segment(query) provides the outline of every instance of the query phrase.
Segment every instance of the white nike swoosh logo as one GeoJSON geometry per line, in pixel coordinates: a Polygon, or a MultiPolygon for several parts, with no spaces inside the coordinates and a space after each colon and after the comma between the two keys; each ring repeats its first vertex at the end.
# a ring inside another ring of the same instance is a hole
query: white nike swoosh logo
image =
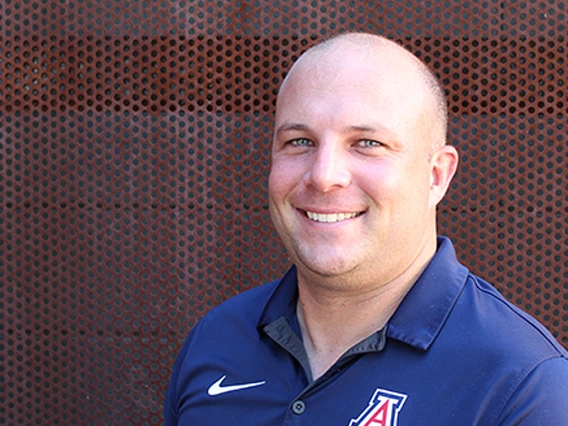
{"type": "Polygon", "coordinates": [[[208,395],[214,396],[234,391],[246,389],[248,388],[260,386],[265,384],[265,381],[250,383],[241,384],[226,386],[220,386],[225,379],[227,375],[223,376],[217,381],[210,386],[208,390],[208,395]]]}

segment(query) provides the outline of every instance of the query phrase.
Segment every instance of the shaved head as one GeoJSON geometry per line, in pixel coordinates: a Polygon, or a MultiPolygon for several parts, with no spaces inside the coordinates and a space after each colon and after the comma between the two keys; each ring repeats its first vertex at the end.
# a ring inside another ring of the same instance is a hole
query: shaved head
{"type": "Polygon", "coordinates": [[[445,145],[445,102],[435,78],[417,58],[397,44],[382,37],[366,34],[345,34],[322,43],[304,53],[295,63],[283,83],[277,99],[269,181],[269,198],[272,221],[298,269],[302,279],[319,281],[324,277],[334,282],[333,291],[343,292],[348,281],[350,290],[358,293],[364,286],[375,290],[378,283],[389,283],[425,264],[436,251],[436,207],[445,193],[457,166],[458,156],[454,146],[445,145]]]}
{"type": "Polygon", "coordinates": [[[437,78],[431,70],[413,54],[398,44],[382,36],[365,33],[345,33],[333,37],[312,47],[301,56],[291,69],[283,83],[280,91],[285,90],[287,82],[295,72],[297,68],[301,68],[306,62],[310,63],[316,72],[314,65],[335,55],[340,62],[342,53],[357,50],[370,57],[381,57],[388,62],[397,62],[410,71],[420,80],[423,92],[427,94],[427,103],[429,107],[424,118],[427,122],[433,151],[446,144],[448,120],[447,101],[437,78]]]}

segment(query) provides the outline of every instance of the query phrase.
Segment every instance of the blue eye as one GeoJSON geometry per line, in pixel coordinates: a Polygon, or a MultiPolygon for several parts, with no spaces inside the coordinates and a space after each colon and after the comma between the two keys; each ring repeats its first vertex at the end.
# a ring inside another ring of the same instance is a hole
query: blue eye
{"type": "Polygon", "coordinates": [[[374,140],[365,139],[359,141],[358,144],[363,147],[378,147],[382,146],[382,143],[379,142],[374,140]]]}
{"type": "Polygon", "coordinates": [[[300,147],[304,147],[313,145],[312,141],[308,139],[304,138],[299,138],[291,141],[290,142],[292,145],[300,147]]]}

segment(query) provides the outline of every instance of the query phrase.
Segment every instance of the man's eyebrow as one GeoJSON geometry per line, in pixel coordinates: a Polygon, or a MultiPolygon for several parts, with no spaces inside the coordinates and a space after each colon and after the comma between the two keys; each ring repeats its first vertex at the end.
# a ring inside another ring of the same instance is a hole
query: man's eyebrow
{"type": "Polygon", "coordinates": [[[378,125],[352,125],[345,129],[345,132],[355,131],[371,133],[372,132],[385,132],[392,133],[385,127],[378,125]]]}
{"type": "Polygon", "coordinates": [[[276,131],[277,134],[282,132],[289,131],[308,131],[309,127],[305,124],[299,123],[291,123],[289,124],[284,124],[279,127],[276,131]]]}
{"type": "Polygon", "coordinates": [[[390,140],[395,141],[399,139],[398,134],[389,128],[379,124],[374,124],[370,125],[354,125],[349,127],[345,129],[345,133],[353,132],[368,133],[377,134],[381,135],[381,138],[390,140]]]}
{"type": "Polygon", "coordinates": [[[350,126],[344,130],[344,133],[353,131],[364,132],[373,132],[377,131],[377,128],[371,126],[359,125],[353,125],[351,126],[350,126]]]}

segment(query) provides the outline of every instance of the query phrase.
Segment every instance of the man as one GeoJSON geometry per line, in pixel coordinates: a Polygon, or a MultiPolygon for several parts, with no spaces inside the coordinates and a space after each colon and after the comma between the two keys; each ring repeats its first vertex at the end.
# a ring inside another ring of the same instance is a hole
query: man
{"type": "Polygon", "coordinates": [[[200,425],[334,425],[357,426],[404,425],[568,425],[568,354],[539,323],[504,300],[497,291],[457,262],[450,240],[436,235],[436,206],[443,197],[458,165],[457,150],[445,144],[447,113],[442,92],[431,72],[415,57],[391,41],[369,34],[344,34],[312,48],[297,61],[283,83],[277,101],[269,190],[271,218],[295,266],[280,280],[240,294],[210,312],[191,332],[176,363],[165,406],[166,424],[200,425]]]}

